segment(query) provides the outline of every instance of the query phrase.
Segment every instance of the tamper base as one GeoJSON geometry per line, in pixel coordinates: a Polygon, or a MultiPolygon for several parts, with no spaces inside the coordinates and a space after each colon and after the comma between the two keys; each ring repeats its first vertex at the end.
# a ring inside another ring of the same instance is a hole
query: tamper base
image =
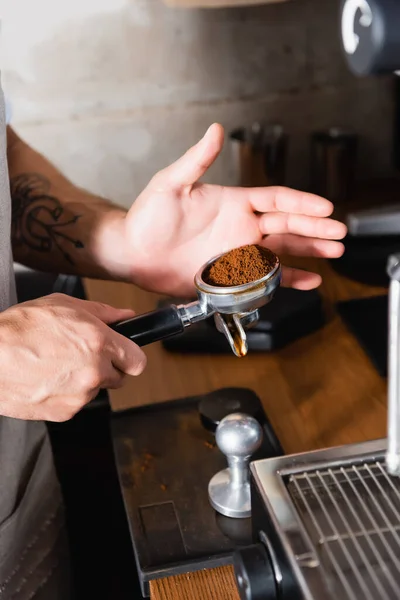
{"type": "Polygon", "coordinates": [[[233,518],[247,518],[251,516],[251,495],[249,482],[245,482],[235,488],[231,484],[230,470],[226,469],[217,473],[211,480],[208,487],[209,499],[212,506],[217,512],[225,516],[233,518]]]}

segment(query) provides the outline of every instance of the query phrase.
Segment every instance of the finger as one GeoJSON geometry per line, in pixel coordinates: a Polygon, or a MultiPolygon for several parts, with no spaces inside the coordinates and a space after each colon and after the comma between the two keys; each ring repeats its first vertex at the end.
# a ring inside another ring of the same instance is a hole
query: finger
{"type": "Polygon", "coordinates": [[[317,274],[308,272],[301,270],[287,267],[283,267],[282,272],[282,287],[288,287],[293,288],[304,291],[309,290],[316,288],[321,284],[322,280],[321,276],[317,274]]]}
{"type": "MultiPolygon", "coordinates": [[[[125,385],[126,381],[126,375],[122,372],[122,376],[116,377],[111,381],[107,384],[105,385],[105,389],[119,389],[123,387],[125,385]]],[[[115,369],[116,373],[117,372],[119,370],[115,369]]]]}
{"type": "Polygon", "coordinates": [[[278,255],[283,254],[289,254],[293,256],[304,256],[324,258],[339,258],[344,252],[344,245],[340,242],[315,238],[311,238],[289,234],[282,235],[278,234],[267,236],[262,242],[263,246],[270,249],[278,255]]]}
{"type": "Polygon", "coordinates": [[[115,366],[113,363],[109,363],[109,367],[104,375],[102,386],[103,389],[117,389],[121,388],[124,384],[126,380],[126,376],[124,372],[117,368],[115,366]]]}
{"type": "Polygon", "coordinates": [[[145,368],[147,363],[147,358],[142,349],[130,340],[110,329],[110,333],[112,344],[112,350],[111,359],[113,366],[121,372],[128,375],[137,376],[141,374],[145,368]]]}
{"type": "Polygon", "coordinates": [[[202,139],[173,164],[157,174],[152,181],[152,185],[164,189],[167,187],[170,189],[180,189],[183,187],[192,185],[200,179],[214,162],[222,150],[224,138],[224,131],[221,125],[215,123],[211,125],[202,139]]]}
{"type": "Polygon", "coordinates": [[[253,210],[259,212],[265,212],[276,211],[288,213],[297,213],[311,216],[326,217],[331,215],[333,211],[333,204],[324,198],[313,194],[299,191],[284,187],[272,187],[266,187],[254,188],[247,190],[249,200],[253,210]]]}
{"type": "Polygon", "coordinates": [[[317,217],[307,216],[300,214],[290,214],[279,212],[260,215],[259,220],[259,224],[260,230],[263,235],[274,234],[284,234],[288,233],[315,238],[326,239],[340,239],[344,238],[347,232],[346,226],[341,222],[331,219],[317,217]]]}
{"type": "Polygon", "coordinates": [[[82,307],[104,323],[108,324],[129,319],[135,317],[135,312],[130,309],[123,309],[115,308],[106,304],[97,302],[87,301],[81,300],[82,304],[82,307]]]}

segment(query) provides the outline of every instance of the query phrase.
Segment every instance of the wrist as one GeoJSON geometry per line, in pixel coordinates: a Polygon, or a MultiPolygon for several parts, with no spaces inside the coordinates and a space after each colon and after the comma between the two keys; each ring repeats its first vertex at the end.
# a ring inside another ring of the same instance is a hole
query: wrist
{"type": "Polygon", "coordinates": [[[126,240],[126,212],[122,209],[116,208],[105,213],[103,218],[99,220],[93,240],[93,253],[99,266],[109,279],[127,282],[131,280],[131,270],[126,240]]]}

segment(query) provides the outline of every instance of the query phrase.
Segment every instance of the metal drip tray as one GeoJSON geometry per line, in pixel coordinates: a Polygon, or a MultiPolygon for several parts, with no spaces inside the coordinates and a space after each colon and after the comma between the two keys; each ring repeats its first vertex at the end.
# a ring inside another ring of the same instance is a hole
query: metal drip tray
{"type": "Polygon", "coordinates": [[[361,599],[398,598],[400,594],[400,500],[399,482],[389,478],[381,462],[377,461],[333,469],[319,470],[312,472],[291,476],[288,483],[288,489],[311,539],[317,550],[322,565],[334,583],[335,591],[338,598],[361,599]]]}
{"type": "Polygon", "coordinates": [[[400,596],[400,478],[393,478],[387,474],[384,462],[385,444],[384,440],[257,462],[252,467],[255,482],[288,560],[299,584],[304,598],[308,600],[332,599],[349,600],[397,600],[400,596]]]}

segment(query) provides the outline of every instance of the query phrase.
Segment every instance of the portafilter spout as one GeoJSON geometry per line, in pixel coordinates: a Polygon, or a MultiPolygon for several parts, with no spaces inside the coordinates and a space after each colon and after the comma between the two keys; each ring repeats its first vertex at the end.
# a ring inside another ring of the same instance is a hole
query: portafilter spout
{"type": "Polygon", "coordinates": [[[258,309],[270,302],[281,281],[281,266],[278,256],[273,268],[263,278],[242,285],[223,287],[207,284],[207,275],[214,262],[223,257],[225,252],[209,260],[197,273],[194,281],[197,293],[198,300],[187,304],[179,305],[173,305],[111,325],[114,330],[142,346],[182,333],[186,327],[213,316],[218,330],[225,335],[235,355],[241,357],[247,354],[247,342],[245,330],[255,324],[259,318],[258,309]]]}

